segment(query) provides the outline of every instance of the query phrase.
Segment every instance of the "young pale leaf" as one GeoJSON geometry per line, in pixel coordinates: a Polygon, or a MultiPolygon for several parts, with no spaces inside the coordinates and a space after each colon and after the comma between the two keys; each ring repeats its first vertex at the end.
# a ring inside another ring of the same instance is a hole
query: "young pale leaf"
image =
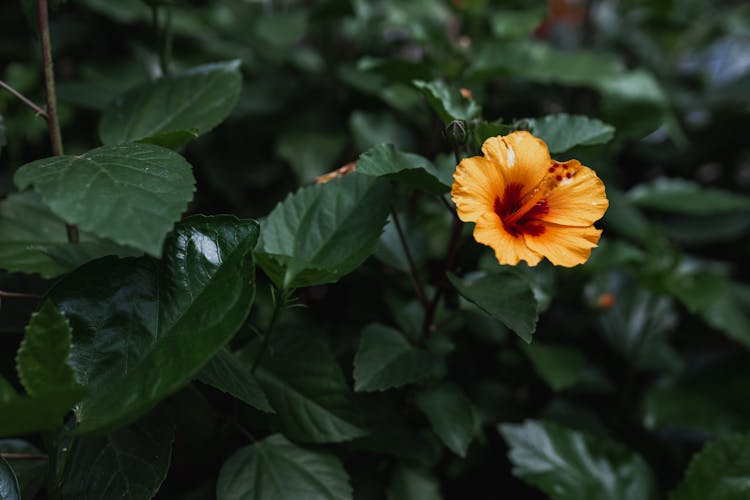
{"type": "MultiPolygon", "coordinates": [[[[35,446],[23,440],[17,439],[0,440],[0,454],[13,454],[19,458],[15,458],[7,457],[6,459],[14,473],[18,482],[21,498],[34,498],[45,482],[46,476],[48,469],[48,464],[41,451],[35,446]]],[[[0,498],[4,498],[1,494],[0,498]]]]}
{"type": "Polygon", "coordinates": [[[303,188],[290,195],[273,210],[263,222],[260,241],[256,250],[259,264],[278,286],[285,288],[316,285],[335,281],[356,268],[374,251],[387,218],[390,202],[390,187],[386,181],[354,173],[323,184],[317,184],[303,188]]]}
{"type": "Polygon", "coordinates": [[[586,146],[606,143],[613,138],[615,131],[614,127],[599,120],[580,115],[570,115],[562,113],[529,120],[534,135],[545,141],[551,153],[555,154],[564,152],[577,146],[586,146]]]}
{"type": "Polygon", "coordinates": [[[538,319],[537,303],[528,281],[521,276],[511,272],[497,272],[472,280],[462,280],[451,274],[448,275],[449,280],[460,294],[490,316],[499,321],[512,330],[529,344],[538,319]]]}
{"type": "MultiPolygon", "coordinates": [[[[354,404],[350,388],[328,345],[313,332],[295,329],[275,331],[271,347],[255,373],[272,407],[276,412],[285,435],[298,441],[321,443],[347,441],[367,433],[360,425],[361,418],[354,404]]],[[[242,358],[249,363],[254,362],[257,354],[249,349],[242,358]]]]}
{"type": "Polygon", "coordinates": [[[467,121],[476,117],[482,108],[472,99],[463,96],[459,90],[446,84],[445,82],[438,80],[434,80],[429,82],[418,80],[412,82],[425,96],[430,104],[440,117],[445,124],[455,120],[462,120],[467,121]]]}
{"type": "Polygon", "coordinates": [[[586,367],[586,359],[580,351],[570,347],[539,343],[521,344],[522,349],[526,353],[539,376],[555,391],[565,390],[575,385],[581,378],[586,367]]]}
{"type": "Polygon", "coordinates": [[[135,88],[116,98],[103,112],[99,126],[99,134],[103,143],[109,145],[144,140],[173,147],[182,145],[198,135],[206,133],[224,120],[232,112],[239,98],[242,82],[239,60],[209,64],[193,68],[183,73],[167,76],[135,88]]]}
{"type": "Polygon", "coordinates": [[[351,500],[353,497],[348,475],[340,461],[336,456],[326,452],[309,450],[295,445],[278,433],[256,443],[240,449],[225,462],[220,471],[216,492],[217,500],[293,500],[297,499],[314,500],[351,500]]]}
{"type": "Polygon", "coordinates": [[[69,323],[65,317],[50,300],[46,300],[38,311],[32,315],[31,319],[25,330],[25,335],[16,356],[17,368],[20,380],[29,395],[35,396],[63,389],[73,388],[78,385],[72,368],[68,361],[71,351],[72,330],[69,323]]]}
{"type": "Polygon", "coordinates": [[[742,500],[750,498],[750,434],[725,436],[708,444],[698,453],[694,455],[688,467],[683,480],[669,496],[669,500],[742,500]]]}
{"type": "Polygon", "coordinates": [[[750,210],[750,197],[732,192],[716,188],[703,187],[696,183],[682,179],[659,178],[651,182],[634,187],[627,194],[628,199],[639,207],[675,213],[695,215],[707,215],[750,210]]]}
{"type": "Polygon", "coordinates": [[[9,464],[8,464],[4,458],[0,457],[0,499],[5,500],[21,500],[21,495],[19,486],[15,475],[9,464]]]}
{"type": "Polygon", "coordinates": [[[440,484],[437,478],[427,470],[421,468],[411,467],[401,465],[396,468],[388,488],[387,497],[388,500],[407,500],[420,499],[441,500],[440,484]]]}
{"type": "Polygon", "coordinates": [[[400,332],[380,324],[371,324],[364,329],[360,345],[354,360],[354,372],[355,390],[359,392],[366,391],[380,391],[409,384],[423,380],[429,377],[434,369],[436,361],[432,354],[411,345],[400,332]]]}
{"type": "Polygon", "coordinates": [[[434,431],[444,444],[459,456],[464,457],[469,445],[476,434],[479,425],[477,416],[472,403],[461,389],[453,383],[444,383],[444,384],[420,391],[416,397],[416,404],[430,422],[434,431]]]}
{"type": "Polygon", "coordinates": [[[239,359],[226,348],[222,348],[200,371],[197,378],[202,382],[212,386],[236,398],[261,411],[274,413],[256,378],[251,372],[251,365],[242,363],[239,359]]]}
{"type": "Polygon", "coordinates": [[[87,500],[106,500],[117,498],[132,500],[149,500],[153,498],[161,485],[169,468],[175,429],[173,424],[158,415],[151,415],[127,427],[101,437],[84,437],[77,440],[68,461],[63,482],[62,491],[64,498],[87,500]]]}
{"type": "Polygon", "coordinates": [[[391,144],[378,144],[359,156],[357,163],[357,172],[364,175],[376,177],[384,176],[425,191],[436,194],[442,194],[450,190],[452,180],[439,172],[427,159],[415,154],[402,152],[391,144]]]}
{"type": "Polygon", "coordinates": [[[125,424],[145,412],[191,379],[210,358],[233,336],[248,314],[254,294],[254,272],[251,251],[257,241],[258,224],[251,220],[240,220],[232,216],[192,216],[178,225],[165,246],[165,258],[161,261],[146,257],[125,259],[105,258],[85,265],[64,278],[50,291],[50,296],[73,325],[73,350],[71,361],[79,381],[89,388],[90,393],[77,410],[81,433],[111,429],[125,424]]]}
{"type": "Polygon", "coordinates": [[[513,474],[541,490],[553,500],[578,500],[586,498],[601,500],[655,500],[657,496],[654,477],[649,465],[638,455],[616,443],[554,424],[530,420],[522,424],[505,424],[498,427],[510,447],[509,457],[514,466],[513,474]]]}
{"type": "Polygon", "coordinates": [[[98,236],[110,239],[118,243],[135,247],[155,256],[160,255],[165,236],[186,208],[193,195],[195,183],[190,165],[182,156],[168,149],[146,144],[126,144],[97,148],[82,155],[53,157],[35,161],[22,166],[16,173],[14,179],[20,190],[32,185],[55,215],[98,236]]]}

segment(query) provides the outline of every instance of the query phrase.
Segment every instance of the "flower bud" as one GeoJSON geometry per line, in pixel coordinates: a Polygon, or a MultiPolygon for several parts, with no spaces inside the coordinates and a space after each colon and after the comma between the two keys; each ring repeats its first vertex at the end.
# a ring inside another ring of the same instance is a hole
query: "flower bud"
{"type": "Polygon", "coordinates": [[[468,131],[466,122],[462,120],[454,120],[447,125],[445,129],[445,134],[449,143],[454,150],[463,147],[468,138],[468,131]]]}

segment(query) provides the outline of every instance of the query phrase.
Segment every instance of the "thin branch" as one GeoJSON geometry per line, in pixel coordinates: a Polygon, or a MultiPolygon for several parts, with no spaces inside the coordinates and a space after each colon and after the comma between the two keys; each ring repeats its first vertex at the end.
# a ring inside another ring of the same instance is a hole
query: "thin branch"
{"type": "MultiPolygon", "coordinates": [[[[49,24],[47,0],[37,0],[39,27],[42,54],[44,79],[46,98],[46,115],[53,156],[59,156],[63,155],[63,145],[60,127],[57,112],[57,104],[54,71],[49,24]]],[[[69,242],[76,244],[79,242],[79,233],[76,225],[66,224],[67,237],[69,242]]]]}
{"type": "Polygon", "coordinates": [[[408,274],[411,282],[414,288],[418,298],[423,307],[427,310],[428,306],[427,298],[423,287],[416,273],[416,267],[397,214],[395,208],[391,205],[391,216],[398,235],[408,263],[408,274]]]}
{"type": "Polygon", "coordinates": [[[281,314],[281,312],[285,306],[289,297],[289,291],[272,289],[274,292],[273,299],[274,303],[274,307],[271,318],[264,334],[260,349],[256,356],[251,369],[251,373],[254,374],[268,349],[273,332],[281,314]]]}
{"type": "Polygon", "coordinates": [[[19,460],[46,460],[49,458],[47,454],[41,454],[19,453],[0,453],[0,458],[6,459],[19,460]]]}
{"type": "Polygon", "coordinates": [[[0,79],[0,87],[5,89],[37,113],[37,114],[43,116],[46,120],[48,117],[47,112],[41,107],[36,104],[5,82],[0,79]]]}
{"type": "Polygon", "coordinates": [[[40,295],[14,292],[9,292],[0,290],[0,298],[18,298],[39,299],[43,296],[40,295]]]}

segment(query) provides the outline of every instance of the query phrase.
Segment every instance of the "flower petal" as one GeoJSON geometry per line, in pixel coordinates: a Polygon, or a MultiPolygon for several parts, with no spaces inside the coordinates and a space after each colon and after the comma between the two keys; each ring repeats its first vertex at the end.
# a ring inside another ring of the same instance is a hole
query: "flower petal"
{"type": "Polygon", "coordinates": [[[483,154],[491,161],[498,164],[506,184],[517,183],[525,187],[524,194],[538,184],[548,171],[552,161],[546,144],[540,139],[525,131],[517,131],[505,136],[491,137],[485,141],[482,147],[483,154]]]}
{"type": "Polygon", "coordinates": [[[485,213],[494,211],[494,204],[498,195],[504,191],[504,184],[496,165],[482,157],[470,157],[462,160],[456,168],[451,194],[452,200],[456,205],[458,214],[461,220],[467,222],[475,222],[485,213]]]}
{"type": "Polygon", "coordinates": [[[589,226],[602,217],[609,206],[604,185],[593,170],[580,164],[576,159],[563,163],[555,163],[578,171],[573,178],[563,180],[546,198],[549,211],[542,219],[547,222],[571,226],[589,226]]]}
{"type": "Polygon", "coordinates": [[[546,223],[542,222],[545,228],[544,232],[538,236],[524,235],[525,242],[530,250],[540,253],[553,264],[565,267],[571,267],[584,263],[589,258],[592,248],[596,247],[602,231],[592,226],[584,227],[572,227],[546,223]]]}
{"type": "Polygon", "coordinates": [[[520,260],[524,260],[531,266],[537,265],[543,256],[528,248],[522,236],[514,237],[506,231],[500,218],[495,213],[486,213],[477,220],[473,234],[476,241],[492,248],[498,261],[502,265],[514,265],[518,264],[520,260]]]}

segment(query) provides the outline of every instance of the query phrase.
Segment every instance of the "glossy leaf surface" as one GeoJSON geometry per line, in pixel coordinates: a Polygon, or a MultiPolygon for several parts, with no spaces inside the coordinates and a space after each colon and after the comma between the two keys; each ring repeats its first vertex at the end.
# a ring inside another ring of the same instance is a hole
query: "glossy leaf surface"
{"type": "Polygon", "coordinates": [[[443,175],[425,158],[415,154],[402,152],[391,144],[379,144],[362,154],[357,161],[357,172],[364,175],[376,177],[385,176],[431,193],[440,194],[449,191],[452,183],[450,176],[443,175]]]}
{"type": "Polygon", "coordinates": [[[105,258],[83,266],[56,285],[50,296],[69,319],[74,329],[72,363],[79,379],[91,392],[77,410],[82,432],[113,428],[127,423],[190,380],[211,357],[233,336],[247,315],[254,295],[252,249],[258,237],[258,223],[229,216],[193,216],[180,223],[167,244],[166,259],[161,262],[149,258],[131,259],[105,258]]]}

